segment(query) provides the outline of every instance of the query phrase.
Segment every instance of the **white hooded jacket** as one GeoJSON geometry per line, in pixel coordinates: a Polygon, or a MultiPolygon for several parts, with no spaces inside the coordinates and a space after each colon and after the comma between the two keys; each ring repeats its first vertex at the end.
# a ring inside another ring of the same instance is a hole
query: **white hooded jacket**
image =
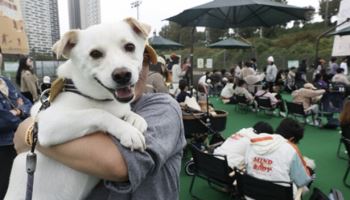
{"type": "Polygon", "coordinates": [[[232,169],[236,167],[240,168],[244,166],[244,157],[247,149],[250,144],[250,139],[256,137],[257,135],[254,130],[253,128],[243,128],[236,133],[227,138],[223,144],[214,150],[214,154],[225,155],[227,158],[228,164],[232,169]]]}
{"type": "Polygon", "coordinates": [[[299,187],[307,185],[311,180],[309,173],[298,149],[295,145],[289,142],[284,138],[280,135],[276,134],[272,135],[268,134],[260,134],[250,140],[251,144],[248,148],[246,152],[245,162],[247,169],[247,173],[255,177],[260,179],[272,181],[276,181],[293,182],[299,187]]]}

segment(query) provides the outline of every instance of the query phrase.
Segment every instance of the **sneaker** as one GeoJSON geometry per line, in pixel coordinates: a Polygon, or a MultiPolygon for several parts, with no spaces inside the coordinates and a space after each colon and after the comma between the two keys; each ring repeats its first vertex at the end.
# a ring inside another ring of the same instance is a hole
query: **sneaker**
{"type": "Polygon", "coordinates": [[[279,115],[282,117],[286,117],[287,116],[285,112],[279,112],[279,115]]]}
{"type": "Polygon", "coordinates": [[[223,103],[226,104],[230,102],[230,100],[228,99],[222,99],[223,103]]]}

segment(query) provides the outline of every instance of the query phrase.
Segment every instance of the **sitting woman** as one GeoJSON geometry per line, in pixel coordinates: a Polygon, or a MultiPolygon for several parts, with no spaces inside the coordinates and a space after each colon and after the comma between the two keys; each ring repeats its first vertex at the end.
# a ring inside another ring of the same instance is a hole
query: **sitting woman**
{"type": "Polygon", "coordinates": [[[239,96],[243,96],[247,99],[248,103],[253,104],[254,102],[254,98],[252,94],[247,90],[247,86],[245,81],[243,80],[239,80],[237,84],[237,86],[234,90],[233,94],[239,96]]]}
{"type": "Polygon", "coordinates": [[[314,86],[318,89],[323,89],[327,90],[328,88],[328,83],[324,80],[324,76],[321,74],[319,73],[315,75],[314,82],[314,86]]]}
{"type": "Polygon", "coordinates": [[[185,101],[186,97],[191,97],[191,96],[188,92],[188,90],[187,81],[183,79],[179,81],[179,85],[180,93],[176,96],[176,100],[180,103],[185,101]]]}
{"type": "Polygon", "coordinates": [[[221,100],[222,98],[223,103],[227,103],[234,104],[236,101],[234,97],[234,79],[231,75],[229,78],[228,76],[228,81],[225,86],[222,90],[220,96],[221,100]]]}

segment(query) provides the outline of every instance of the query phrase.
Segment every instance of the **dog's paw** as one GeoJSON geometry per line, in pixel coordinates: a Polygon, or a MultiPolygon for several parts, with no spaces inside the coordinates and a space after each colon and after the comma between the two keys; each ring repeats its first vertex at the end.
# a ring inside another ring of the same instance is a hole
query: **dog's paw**
{"type": "Polygon", "coordinates": [[[124,120],[132,125],[142,133],[143,133],[147,130],[147,126],[148,126],[146,121],[140,116],[137,114],[131,112],[131,113],[125,116],[124,119],[124,120]]]}
{"type": "Polygon", "coordinates": [[[121,135],[120,139],[120,143],[124,146],[129,148],[132,150],[138,150],[143,151],[146,149],[145,138],[143,134],[138,130],[135,128],[133,128],[121,135]]]}

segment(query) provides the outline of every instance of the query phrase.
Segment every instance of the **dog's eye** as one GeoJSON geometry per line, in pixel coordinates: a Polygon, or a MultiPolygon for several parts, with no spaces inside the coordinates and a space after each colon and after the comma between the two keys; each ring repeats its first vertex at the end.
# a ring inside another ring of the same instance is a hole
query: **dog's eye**
{"type": "Polygon", "coordinates": [[[134,52],[135,48],[135,45],[131,43],[128,43],[124,45],[124,47],[125,51],[130,52],[134,52]]]}
{"type": "Polygon", "coordinates": [[[90,56],[95,59],[101,58],[103,55],[103,53],[101,51],[97,50],[93,50],[90,52],[90,56]]]}

